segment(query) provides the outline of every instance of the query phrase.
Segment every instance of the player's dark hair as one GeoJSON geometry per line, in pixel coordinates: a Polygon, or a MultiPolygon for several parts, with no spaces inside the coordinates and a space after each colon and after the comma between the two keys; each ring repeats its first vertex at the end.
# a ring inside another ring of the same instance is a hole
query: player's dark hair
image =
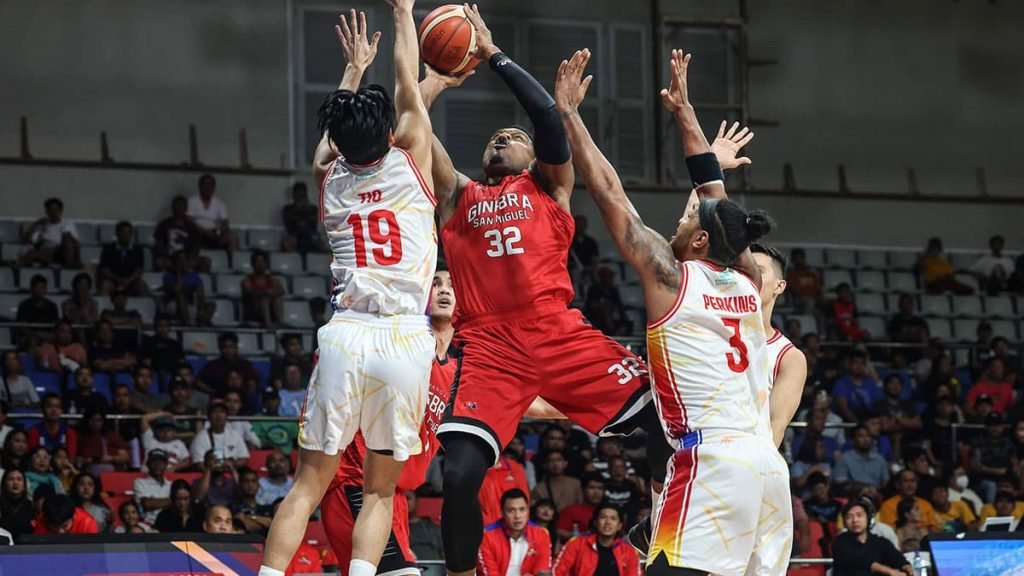
{"type": "Polygon", "coordinates": [[[336,90],[328,96],[318,112],[318,128],[321,133],[326,133],[344,159],[351,164],[370,164],[384,156],[390,148],[389,138],[397,123],[395,108],[390,96],[381,85],[372,84],[360,88],[355,92],[347,90],[336,90]]]}
{"type": "Polygon", "coordinates": [[[777,249],[772,246],[759,242],[755,242],[750,245],[750,250],[754,253],[761,253],[770,257],[775,266],[780,278],[785,278],[788,268],[788,259],[777,249]]]}
{"type": "Polygon", "coordinates": [[[701,202],[699,212],[701,228],[707,232],[709,239],[709,257],[717,262],[728,266],[734,264],[738,257],[755,241],[763,237],[775,228],[775,222],[764,211],[756,210],[748,213],[736,203],[728,199],[712,199],[701,202]]]}
{"type": "Polygon", "coordinates": [[[528,502],[528,498],[524,491],[518,488],[512,488],[502,494],[501,501],[501,508],[503,509],[508,501],[516,499],[522,499],[528,502]]]}
{"type": "Polygon", "coordinates": [[[62,525],[73,517],[76,507],[74,502],[70,496],[63,494],[55,494],[46,498],[43,504],[42,510],[44,519],[48,528],[54,530],[62,525]]]}
{"type": "Polygon", "coordinates": [[[442,257],[437,260],[436,267],[436,271],[450,271],[446,260],[442,257]]]}

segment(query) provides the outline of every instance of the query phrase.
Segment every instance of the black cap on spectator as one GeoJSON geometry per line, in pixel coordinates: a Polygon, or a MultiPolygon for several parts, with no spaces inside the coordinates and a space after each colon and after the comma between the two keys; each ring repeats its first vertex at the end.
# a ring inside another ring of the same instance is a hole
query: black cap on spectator
{"type": "Polygon", "coordinates": [[[169,384],[169,389],[172,390],[179,388],[188,388],[189,386],[187,382],[180,376],[175,376],[169,384]]]}
{"type": "Polygon", "coordinates": [[[167,452],[162,449],[156,448],[148,452],[147,459],[147,463],[153,462],[155,460],[161,460],[168,461],[169,459],[167,452]]]}
{"type": "Polygon", "coordinates": [[[1005,420],[1002,414],[998,412],[990,412],[986,417],[985,425],[995,425],[1004,424],[1005,420]]]}
{"type": "Polygon", "coordinates": [[[277,389],[271,386],[269,386],[263,390],[262,396],[265,402],[268,399],[275,399],[279,398],[279,394],[277,389]]]}
{"type": "Polygon", "coordinates": [[[807,488],[811,490],[818,485],[824,484],[826,485],[828,484],[828,480],[826,476],[820,472],[814,472],[808,476],[806,483],[807,488]]]}
{"type": "MultiPolygon", "coordinates": [[[[153,428],[171,427],[171,428],[175,427],[175,422],[172,416],[161,416],[153,420],[152,425],[153,428]]],[[[166,458],[166,454],[163,450],[157,449],[154,450],[149,453],[151,454],[156,451],[163,452],[166,458]]]]}
{"type": "Polygon", "coordinates": [[[975,405],[976,405],[983,402],[986,402],[993,405],[993,401],[992,397],[986,394],[982,394],[977,397],[975,405]]]}
{"type": "Polygon", "coordinates": [[[227,406],[224,400],[220,398],[215,398],[210,400],[207,409],[207,414],[210,414],[216,409],[227,411],[227,406]]]}

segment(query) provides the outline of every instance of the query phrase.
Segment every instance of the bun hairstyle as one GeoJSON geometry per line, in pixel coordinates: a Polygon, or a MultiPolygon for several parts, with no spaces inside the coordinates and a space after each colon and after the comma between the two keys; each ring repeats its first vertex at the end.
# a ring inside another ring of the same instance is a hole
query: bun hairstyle
{"type": "Polygon", "coordinates": [[[347,163],[357,165],[371,164],[385,155],[390,147],[389,138],[397,122],[394,105],[386,90],[380,85],[372,84],[360,88],[355,92],[347,90],[336,90],[328,95],[317,114],[318,128],[321,134],[326,133],[347,163]]]}
{"type": "Polygon", "coordinates": [[[702,201],[699,207],[700,227],[707,232],[709,237],[709,257],[718,262],[727,265],[732,265],[740,255],[754,242],[770,233],[777,225],[764,211],[756,210],[748,213],[736,203],[728,199],[713,199],[702,201]]]}

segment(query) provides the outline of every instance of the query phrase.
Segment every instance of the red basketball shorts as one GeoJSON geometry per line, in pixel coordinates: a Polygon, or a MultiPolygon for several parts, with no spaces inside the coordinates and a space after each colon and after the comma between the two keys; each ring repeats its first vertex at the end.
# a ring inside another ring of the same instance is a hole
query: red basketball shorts
{"type": "MultiPolygon", "coordinates": [[[[339,561],[338,567],[343,575],[347,574],[352,552],[352,539],[355,520],[362,505],[362,487],[358,485],[338,485],[334,483],[321,500],[321,515],[325,531],[332,549],[339,561]]],[[[378,567],[377,576],[395,576],[414,575],[419,576],[420,572],[415,563],[415,558],[409,547],[408,504],[403,492],[397,491],[394,498],[392,529],[378,567]]]]}

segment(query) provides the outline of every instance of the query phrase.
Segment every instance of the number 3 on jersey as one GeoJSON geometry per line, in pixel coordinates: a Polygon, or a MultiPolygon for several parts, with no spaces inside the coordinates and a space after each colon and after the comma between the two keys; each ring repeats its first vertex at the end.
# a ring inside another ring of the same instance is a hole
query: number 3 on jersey
{"type": "MultiPolygon", "coordinates": [[[[395,214],[388,210],[375,210],[366,215],[366,223],[370,242],[378,246],[371,249],[374,262],[380,266],[392,266],[399,263],[402,258],[402,242],[399,225],[395,214]]],[[[359,213],[352,213],[346,221],[353,229],[356,263],[357,267],[362,268],[368,266],[365,234],[363,218],[359,213]]]]}
{"type": "Polygon", "coordinates": [[[740,328],[740,318],[723,318],[722,320],[726,327],[730,328],[733,333],[729,340],[729,345],[735,349],[735,353],[731,352],[726,353],[728,367],[734,372],[741,373],[745,371],[749,365],[748,350],[741,337],[740,328]]]}
{"type": "Polygon", "coordinates": [[[522,238],[520,229],[514,225],[506,228],[487,230],[484,234],[484,238],[490,242],[490,249],[485,253],[490,257],[495,258],[507,255],[516,255],[525,253],[524,248],[516,245],[522,238]]]}

